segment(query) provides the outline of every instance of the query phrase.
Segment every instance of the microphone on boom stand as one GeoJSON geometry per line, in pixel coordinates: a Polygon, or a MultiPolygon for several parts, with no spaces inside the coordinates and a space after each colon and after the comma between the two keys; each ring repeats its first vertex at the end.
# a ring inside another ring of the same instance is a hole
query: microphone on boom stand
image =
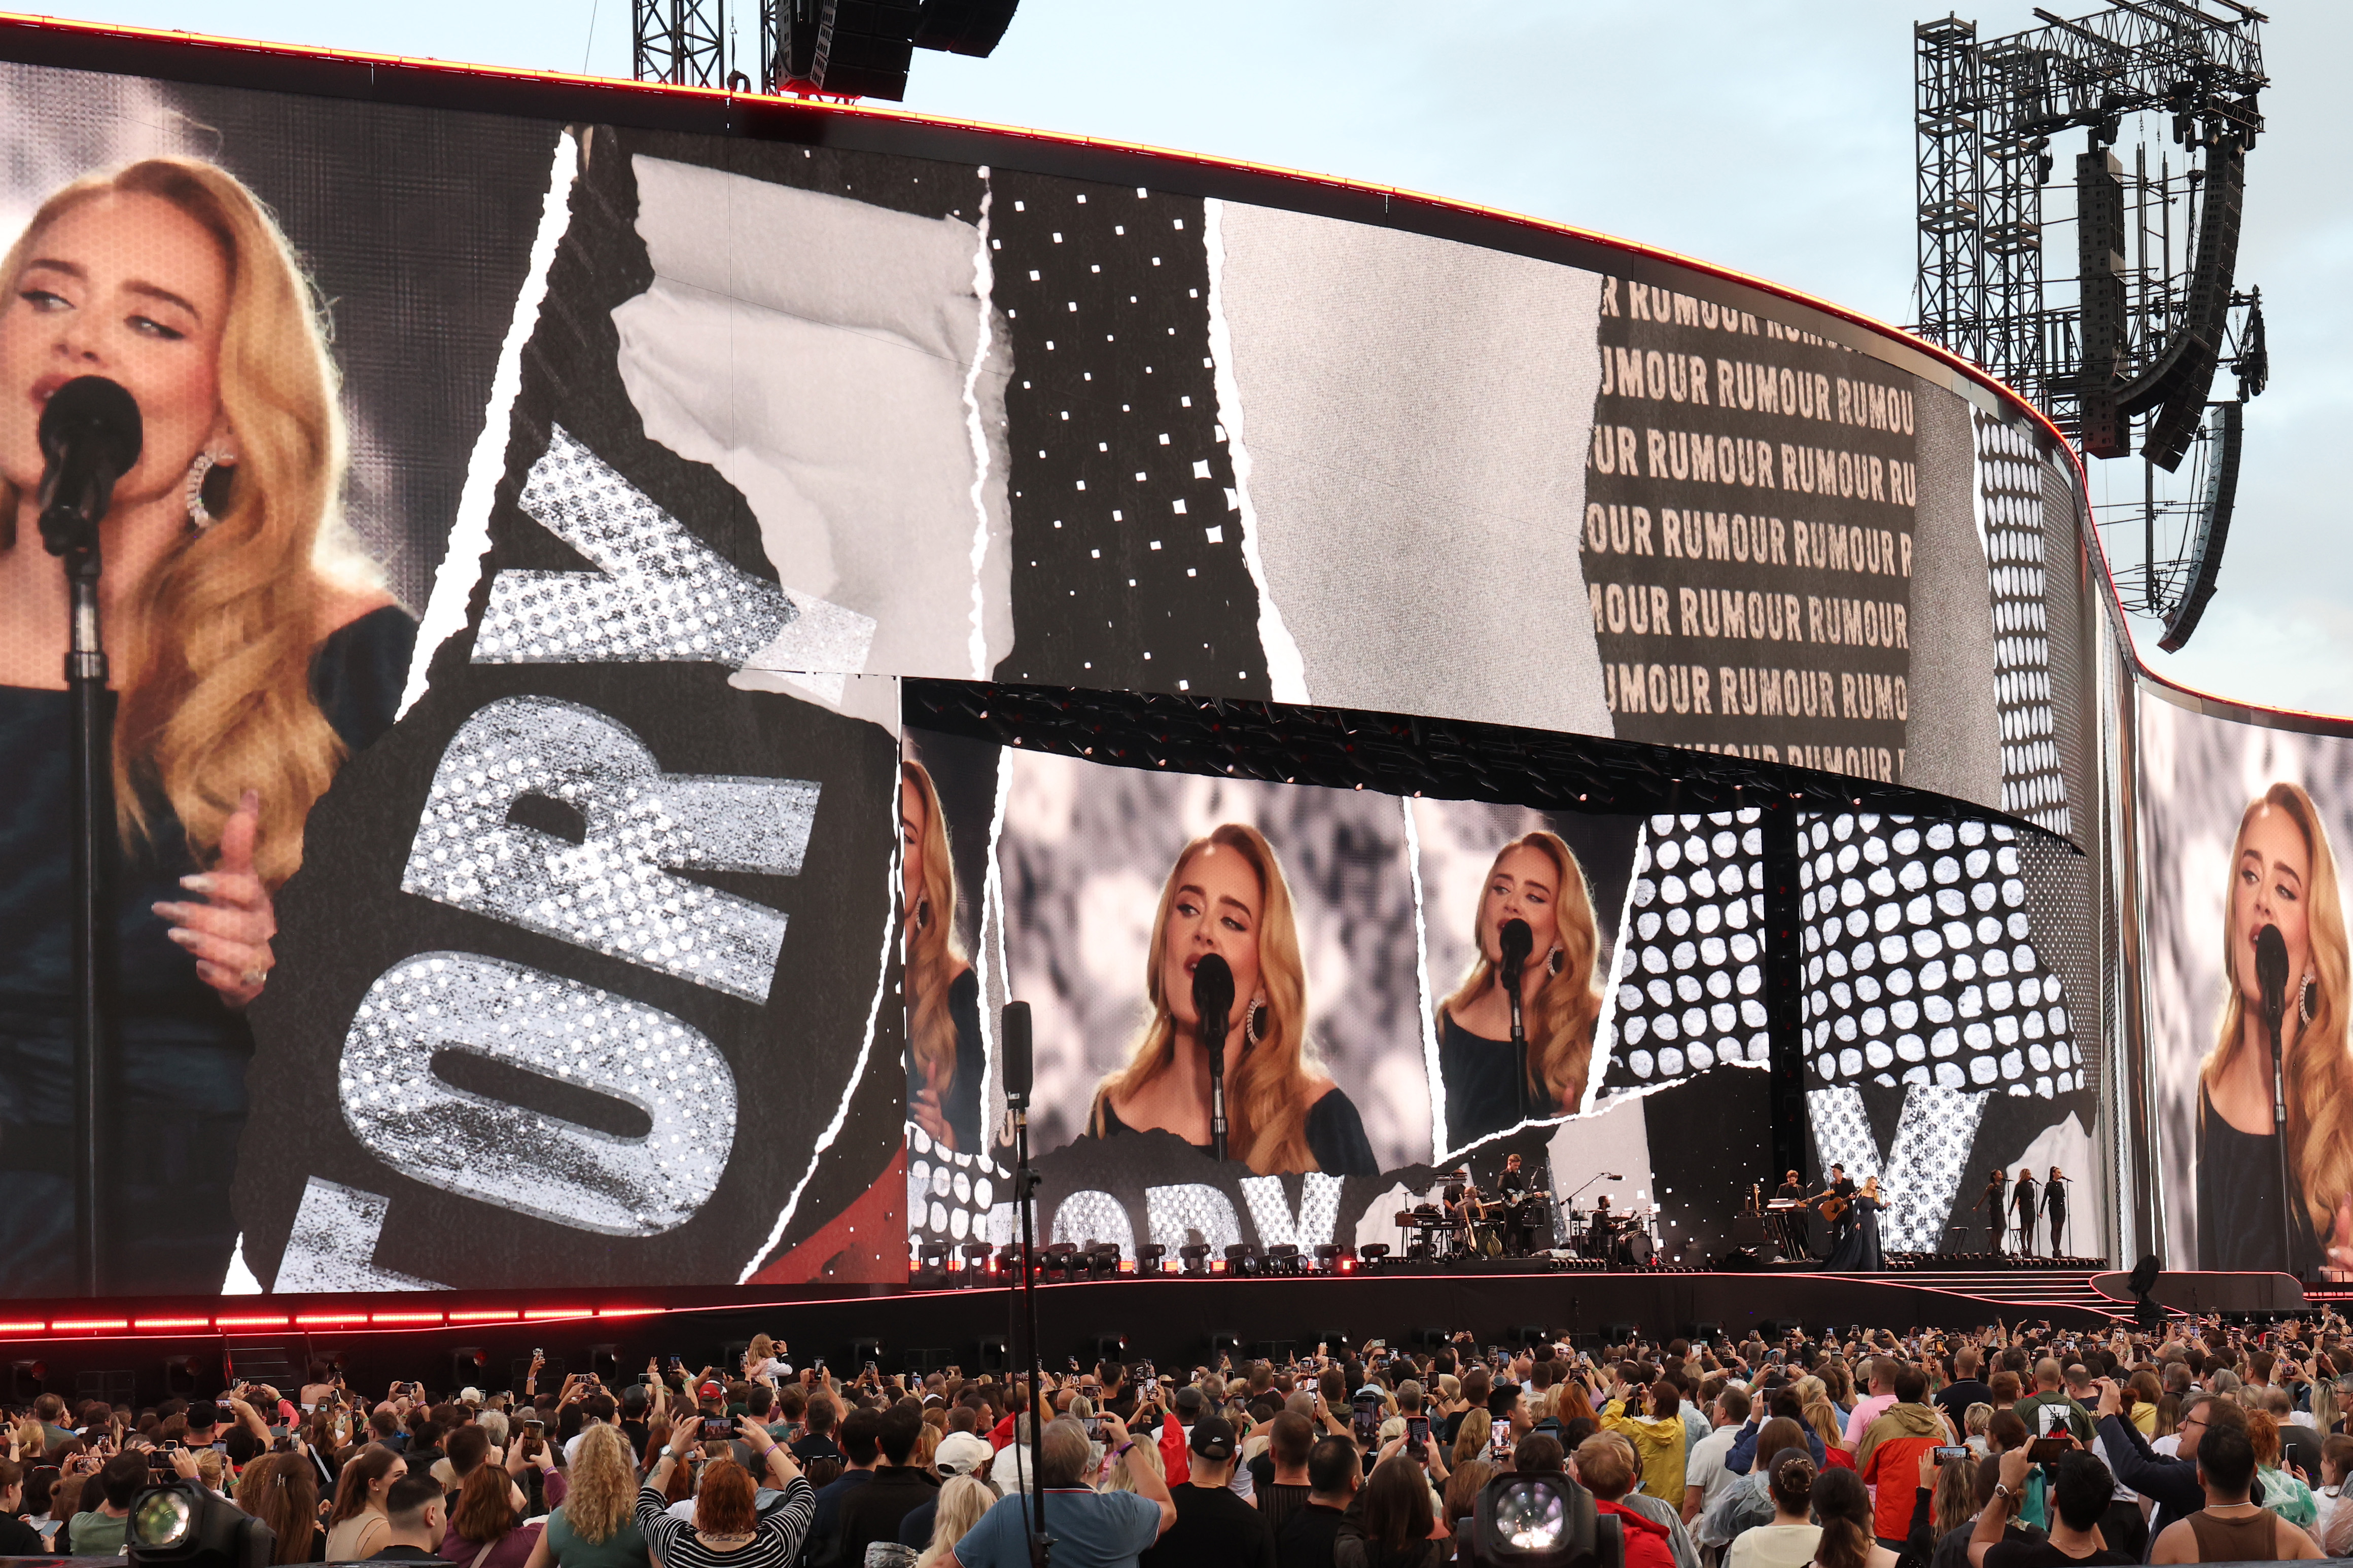
{"type": "Polygon", "coordinates": [[[102,925],[100,835],[113,819],[110,793],[111,732],[103,707],[109,675],[100,635],[99,585],[102,566],[99,526],[109,511],[115,484],[137,461],[143,444],[142,420],[136,401],[120,384],[98,375],[66,382],[46,401],[37,429],[45,464],[38,497],[43,543],[64,565],[69,595],[69,638],[63,663],[70,700],[74,829],[71,841],[73,917],[76,1279],[83,1295],[99,1295],[105,1241],[98,1174],[104,1167],[99,1105],[105,1082],[99,976],[102,925]]]}
{"type": "Polygon", "coordinates": [[[1525,921],[1515,918],[1504,922],[1499,932],[1501,980],[1507,1000],[1515,1070],[1515,1093],[1523,1121],[1530,1114],[1527,1065],[1527,1046],[1523,1016],[1522,972],[1534,945],[1531,929],[1525,921]]]}
{"type": "Polygon", "coordinates": [[[1192,975],[1192,994],[1198,1020],[1198,1037],[1208,1053],[1211,1084],[1211,1141],[1213,1160],[1221,1163],[1228,1159],[1228,1130],[1224,1081],[1226,1037],[1234,997],[1233,976],[1228,962],[1213,952],[1199,958],[1192,975]]]}
{"type": "Polygon", "coordinates": [[[1033,1224],[1034,1193],[1038,1179],[1028,1163],[1027,1116],[1033,1079],[1032,1020],[1029,1003],[1012,1000],[1004,1005],[1001,1016],[1005,1094],[1015,1133],[1015,1192],[1021,1228],[1021,1269],[1015,1283],[1017,1312],[1012,1325],[1019,1363],[1029,1370],[1031,1426],[1031,1490],[1032,1562],[1043,1565],[1050,1558],[1053,1541],[1045,1529],[1045,1489],[1041,1479],[1044,1422],[1039,1419],[1039,1395],[1042,1386],[1042,1363],[1039,1355],[1035,1294],[1037,1274],[1033,1224]]]}
{"type": "Polygon", "coordinates": [[[2288,1179],[2286,1112],[2284,1100],[2282,1031],[2289,963],[2284,939],[2275,924],[2264,924],[2255,935],[2255,968],[2271,1050],[2274,1082],[2274,1134],[2280,1185],[2284,1252],[2282,1268],[2289,1272],[2295,1272],[2292,1216],[2293,1201],[2288,1179]]]}

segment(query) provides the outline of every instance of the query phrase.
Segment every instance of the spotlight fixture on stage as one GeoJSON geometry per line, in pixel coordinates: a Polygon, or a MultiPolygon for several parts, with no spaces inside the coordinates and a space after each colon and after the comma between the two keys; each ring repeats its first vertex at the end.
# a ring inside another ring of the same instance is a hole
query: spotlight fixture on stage
{"type": "Polygon", "coordinates": [[[1167,1249],[1164,1244],[1155,1242],[1139,1244],[1135,1249],[1136,1271],[1139,1276],[1161,1274],[1164,1270],[1164,1261],[1167,1249]]]}
{"type": "Polygon", "coordinates": [[[1088,1255],[1088,1275],[1090,1279],[1103,1279],[1116,1277],[1120,1271],[1121,1255],[1119,1248],[1113,1244],[1098,1244],[1088,1255]]]}
{"type": "Polygon", "coordinates": [[[1314,1251],[1315,1263],[1318,1270],[1324,1273],[1353,1273],[1356,1262],[1355,1249],[1347,1245],[1325,1243],[1316,1245],[1314,1251]]]}
{"type": "Polygon", "coordinates": [[[487,1363],[487,1353],[480,1347],[461,1347],[454,1350],[451,1356],[451,1375],[453,1386],[472,1386],[482,1381],[487,1363]]]}
{"type": "Polygon", "coordinates": [[[1515,1325],[1512,1331],[1515,1343],[1523,1347],[1532,1347],[1549,1342],[1550,1336],[1543,1325],[1515,1325]]]}
{"type": "Polygon", "coordinates": [[[920,1264],[917,1282],[930,1287],[948,1284],[949,1261],[954,1250],[953,1244],[943,1242],[924,1242],[919,1247],[920,1264]]]}
{"type": "Polygon", "coordinates": [[[1369,1273],[1379,1273],[1384,1261],[1391,1255],[1391,1248],[1388,1244],[1373,1243],[1358,1248],[1358,1262],[1363,1271],[1369,1273]]]}
{"type": "Polygon", "coordinates": [[[1278,1243],[1267,1249],[1266,1273],[1280,1275],[1296,1275],[1302,1272],[1300,1247],[1294,1243],[1278,1243]]]}
{"type": "Polygon", "coordinates": [[[275,1536],[269,1528],[195,1479],[144,1488],[133,1500],[126,1530],[125,1554],[132,1564],[171,1565],[174,1568],[266,1568],[274,1556],[275,1536]]]}
{"type": "Polygon", "coordinates": [[[1208,1271],[1207,1262],[1210,1250],[1208,1245],[1202,1243],[1191,1243],[1181,1246],[1178,1250],[1182,1264],[1182,1271],[1188,1276],[1206,1275],[1208,1271]]]}
{"type": "Polygon", "coordinates": [[[1253,1275],[1258,1272],[1256,1245],[1250,1243],[1239,1243],[1227,1246],[1223,1250],[1226,1271],[1229,1276],[1253,1275]]]}
{"type": "Polygon", "coordinates": [[[1221,1355],[1238,1356],[1241,1354],[1244,1342],[1238,1336],[1229,1332],[1213,1332],[1209,1337],[1210,1354],[1214,1357],[1221,1355]]]}
{"type": "Polygon", "coordinates": [[[1128,1340],[1124,1334],[1114,1332],[1097,1333],[1092,1340],[1093,1358],[1097,1363],[1124,1361],[1128,1340]]]}
{"type": "Polygon", "coordinates": [[[963,1245],[960,1250],[963,1261],[962,1282],[966,1288],[982,1283],[988,1272],[995,1250],[991,1244],[985,1242],[970,1242],[963,1245]]]}
{"type": "Polygon", "coordinates": [[[1340,1328],[1325,1328],[1318,1331],[1316,1339],[1324,1348],[1325,1353],[1336,1356],[1344,1356],[1351,1346],[1352,1342],[1346,1331],[1340,1328]]]}
{"type": "Polygon", "coordinates": [[[1484,1568],[1525,1565],[1528,1568],[1624,1568],[1625,1550],[1619,1521],[1600,1516],[1590,1493],[1564,1474],[1498,1475],[1479,1495],[1474,1505],[1469,1561],[1484,1568]]]}

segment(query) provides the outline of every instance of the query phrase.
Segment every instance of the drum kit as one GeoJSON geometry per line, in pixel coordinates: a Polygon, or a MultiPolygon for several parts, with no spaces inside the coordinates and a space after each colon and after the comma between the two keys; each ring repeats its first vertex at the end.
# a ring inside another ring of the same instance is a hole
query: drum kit
{"type": "Polygon", "coordinates": [[[1573,1247],[1579,1257],[1602,1260],[1608,1265],[1633,1268],[1650,1267],[1656,1254],[1647,1215],[1632,1211],[1622,1213],[1603,1209],[1592,1212],[1567,1210],[1567,1218],[1573,1247]]]}

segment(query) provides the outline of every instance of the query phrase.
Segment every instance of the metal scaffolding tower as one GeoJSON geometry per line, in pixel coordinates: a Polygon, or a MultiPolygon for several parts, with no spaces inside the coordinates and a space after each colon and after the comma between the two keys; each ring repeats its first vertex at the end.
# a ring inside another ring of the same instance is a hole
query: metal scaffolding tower
{"type": "Polygon", "coordinates": [[[735,20],[752,22],[748,43],[731,28],[727,0],[633,0],[633,76],[641,80],[762,93],[902,100],[913,49],[920,47],[984,57],[991,53],[1009,25],[1019,0],[738,0],[735,20]]]}
{"type": "Polygon", "coordinates": [[[2210,0],[2230,13],[2217,17],[2191,0],[2114,0],[2109,8],[2072,21],[2038,7],[2043,27],[1980,41],[1974,23],[1951,16],[1915,26],[1919,333],[1981,364],[2043,409],[2088,458],[2131,456],[2170,474],[2195,450],[2191,500],[2160,502],[2152,474],[2137,514],[2147,539],[2141,608],[2168,619],[2168,637],[2186,638],[2211,587],[2238,469],[2238,419],[2209,416],[2213,377],[2225,365],[2238,374],[2241,403],[2263,388],[2260,294],[2233,290],[2247,152],[2262,132],[2260,13],[2236,0],[2210,0]],[[2045,192],[2053,186],[2054,137],[2073,128],[2086,132],[2052,223],[2045,224],[2045,192]],[[2126,122],[2147,126],[2162,116],[2177,153],[2160,144],[2153,174],[2146,132],[2128,169],[2113,153],[2126,122]],[[2047,276],[2049,228],[2076,227],[2073,269],[2056,280],[2047,276]],[[2181,552],[2159,556],[2158,520],[2178,523],[2181,552]],[[2073,290],[2073,300],[2049,298],[2053,283],[2073,290]]]}

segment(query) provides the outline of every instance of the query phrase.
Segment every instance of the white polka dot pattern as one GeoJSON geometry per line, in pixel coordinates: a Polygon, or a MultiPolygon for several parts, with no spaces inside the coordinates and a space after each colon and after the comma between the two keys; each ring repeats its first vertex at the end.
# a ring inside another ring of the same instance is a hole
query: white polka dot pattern
{"type": "MultiPolygon", "coordinates": [[[[987,1157],[943,1148],[912,1121],[905,1125],[909,1160],[906,1220],[911,1261],[919,1259],[921,1247],[926,1241],[959,1246],[968,1241],[1001,1242],[1011,1239],[1011,1175],[987,1157]],[[1002,1236],[991,1233],[992,1213],[1001,1210],[1007,1221],[1002,1236]]],[[[1126,1225],[1123,1215],[1120,1231],[1124,1235],[1126,1225]]],[[[1066,1239],[1058,1233],[1050,1239],[1066,1239]]]]}
{"type": "Polygon", "coordinates": [[[1764,1065],[1769,1058],[1763,966],[1762,832],[1757,810],[1651,817],[1645,825],[1635,853],[1628,900],[1628,929],[1620,934],[1611,983],[1616,991],[1615,1041],[1604,1076],[1605,1088],[1623,1088],[1670,1081],[1727,1061],[1764,1065]]]}
{"type": "Polygon", "coordinates": [[[1918,1084],[2052,1097],[2084,1087],[2059,973],[2035,950],[2015,828],[1973,821],[1921,825],[1909,818],[1866,814],[1800,815],[1799,832],[1803,980],[1802,1034],[1812,1083],[1918,1084]]]}
{"type": "Polygon", "coordinates": [[[1978,468],[1995,643],[1997,700],[2003,756],[2002,809],[2065,837],[2073,831],[2053,715],[2052,661],[2046,605],[2043,468],[2032,433],[1979,415],[1976,420],[1979,456],[1978,468]]]}
{"type": "Polygon", "coordinates": [[[616,1236],[653,1237],[685,1224],[714,1191],[733,1149],[737,1091],[729,1064],[707,1037],[664,1011],[541,971],[473,953],[427,952],[393,967],[373,984],[356,1010],[341,1060],[339,1096],[344,1120],[362,1144],[401,1173],[437,1188],[581,1229],[616,1236]],[[443,1049],[462,1051],[626,1101],[651,1120],[644,1137],[618,1136],[452,1087],[433,1073],[432,1061],[443,1049]]]}

